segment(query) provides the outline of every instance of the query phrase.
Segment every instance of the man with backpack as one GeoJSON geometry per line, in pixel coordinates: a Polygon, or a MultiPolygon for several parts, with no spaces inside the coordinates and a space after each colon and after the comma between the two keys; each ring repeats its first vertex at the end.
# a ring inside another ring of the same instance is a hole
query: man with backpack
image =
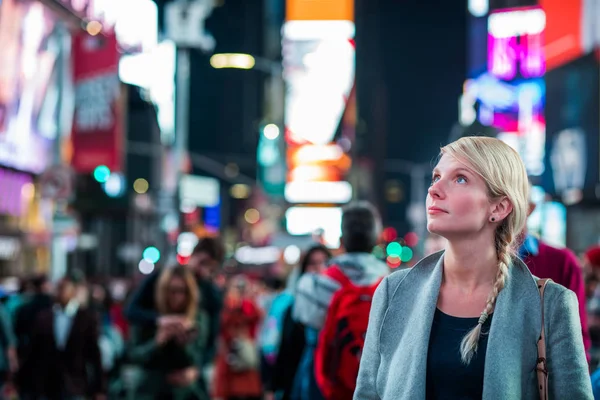
{"type": "Polygon", "coordinates": [[[366,333],[372,297],[378,284],[389,272],[387,265],[372,255],[372,250],[377,243],[381,228],[380,218],[375,208],[369,202],[358,202],[351,204],[344,209],[342,220],[342,234],[341,241],[346,253],[331,260],[330,265],[322,275],[307,274],[299,281],[293,313],[294,318],[308,327],[306,353],[295,380],[295,392],[300,394],[293,399],[315,399],[320,397],[329,400],[351,400],[354,391],[364,339],[366,333]]]}

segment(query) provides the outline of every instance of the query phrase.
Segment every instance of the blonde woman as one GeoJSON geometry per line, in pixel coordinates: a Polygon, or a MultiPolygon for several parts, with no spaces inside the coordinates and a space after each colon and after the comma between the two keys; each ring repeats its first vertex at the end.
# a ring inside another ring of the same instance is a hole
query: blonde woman
{"type": "MultiPolygon", "coordinates": [[[[434,170],[427,198],[428,230],[447,239],[446,250],[425,258],[413,268],[397,272],[384,280],[375,294],[354,400],[481,399],[539,399],[536,374],[537,344],[542,322],[541,302],[536,280],[514,252],[516,235],[522,230],[526,221],[529,189],[525,168],[518,154],[503,142],[493,138],[465,137],[442,148],[440,160],[434,170]]],[[[583,345],[576,295],[558,284],[549,283],[545,289],[544,311],[550,399],[593,399],[583,345]]]]}
{"type": "Polygon", "coordinates": [[[159,278],[156,295],[156,305],[160,315],[161,324],[157,327],[133,326],[131,332],[131,345],[130,358],[141,366],[143,374],[136,399],[148,399],[167,398],[177,400],[208,399],[198,386],[199,368],[202,364],[202,357],[207,335],[207,321],[203,313],[198,310],[199,292],[195,279],[184,266],[163,269],[159,278]]]}

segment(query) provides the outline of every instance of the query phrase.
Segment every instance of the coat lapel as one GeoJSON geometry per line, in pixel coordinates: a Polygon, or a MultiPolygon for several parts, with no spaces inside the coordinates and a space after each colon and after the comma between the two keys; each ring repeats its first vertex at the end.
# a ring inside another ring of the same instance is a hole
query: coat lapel
{"type": "Polygon", "coordinates": [[[534,377],[535,361],[537,357],[537,350],[536,343],[541,327],[541,304],[536,283],[526,266],[519,260],[515,260],[514,264],[509,269],[509,275],[505,287],[499,294],[494,312],[486,351],[483,399],[510,399],[521,398],[524,388],[531,387],[531,381],[534,377]],[[529,309],[540,310],[540,312],[526,315],[524,311],[529,309]],[[514,378],[520,376],[521,380],[514,378]]]}
{"type": "Polygon", "coordinates": [[[393,398],[412,399],[425,399],[426,393],[427,353],[431,329],[442,279],[443,263],[443,255],[437,255],[426,259],[414,267],[407,274],[400,286],[404,290],[398,290],[391,296],[398,306],[389,308],[386,317],[386,322],[390,327],[382,330],[381,342],[382,346],[381,350],[382,358],[391,357],[390,365],[403,365],[411,367],[397,373],[403,377],[392,383],[389,393],[393,394],[393,398]],[[382,344],[389,344],[389,349],[384,348],[382,344]]]}

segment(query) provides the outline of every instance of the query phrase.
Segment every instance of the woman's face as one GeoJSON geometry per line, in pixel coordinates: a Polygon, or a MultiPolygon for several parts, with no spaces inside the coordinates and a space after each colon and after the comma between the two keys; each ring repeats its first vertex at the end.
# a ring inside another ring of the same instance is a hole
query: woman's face
{"type": "Polygon", "coordinates": [[[189,294],[188,288],[184,279],[180,277],[173,277],[169,283],[167,288],[168,294],[168,306],[171,311],[176,313],[185,312],[187,306],[189,294]]]}
{"type": "Polygon", "coordinates": [[[478,234],[488,223],[493,207],[488,197],[485,181],[468,165],[460,162],[452,156],[444,154],[437,165],[433,172],[431,185],[429,189],[426,202],[427,210],[427,228],[431,232],[447,238],[457,235],[465,236],[471,234],[478,234]]]}
{"type": "Polygon", "coordinates": [[[311,254],[307,263],[306,273],[319,273],[324,270],[327,264],[329,257],[325,252],[321,251],[316,251],[311,254]]]}

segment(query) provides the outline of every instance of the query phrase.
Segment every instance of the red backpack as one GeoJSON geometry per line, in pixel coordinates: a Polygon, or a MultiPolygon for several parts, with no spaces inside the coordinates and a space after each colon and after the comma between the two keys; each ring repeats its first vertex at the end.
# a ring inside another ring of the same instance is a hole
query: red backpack
{"type": "Polygon", "coordinates": [[[355,286],[339,267],[332,266],[326,270],[325,275],[335,280],[341,284],[341,288],[334,294],[326,316],[325,324],[320,334],[315,355],[315,375],[317,383],[325,399],[330,400],[351,400],[356,386],[361,355],[364,345],[373,295],[381,280],[370,286],[355,286]]]}

